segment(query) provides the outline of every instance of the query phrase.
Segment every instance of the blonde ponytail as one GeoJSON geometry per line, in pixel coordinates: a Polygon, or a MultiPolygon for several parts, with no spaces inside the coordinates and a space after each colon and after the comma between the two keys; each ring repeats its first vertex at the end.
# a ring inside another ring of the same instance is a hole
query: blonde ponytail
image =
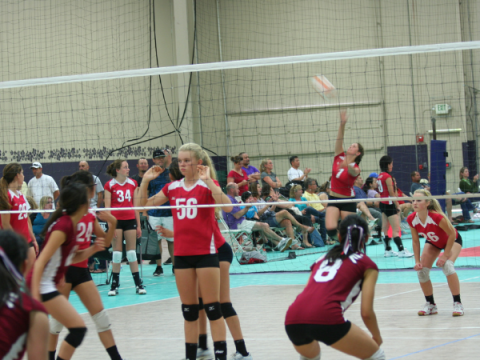
{"type": "Polygon", "coordinates": [[[265,172],[266,172],[266,165],[270,159],[266,159],[262,160],[262,161],[260,165],[260,173],[265,172]]]}
{"type": "MultiPolygon", "coordinates": [[[[427,206],[427,210],[436,212],[442,215],[446,220],[448,227],[454,232],[454,228],[450,221],[443,211],[440,204],[437,199],[431,198],[433,199],[430,199],[424,200],[430,203],[427,206]]],[[[424,189],[418,189],[414,192],[423,195],[421,196],[431,197],[432,195],[428,190],[424,189]]]]}

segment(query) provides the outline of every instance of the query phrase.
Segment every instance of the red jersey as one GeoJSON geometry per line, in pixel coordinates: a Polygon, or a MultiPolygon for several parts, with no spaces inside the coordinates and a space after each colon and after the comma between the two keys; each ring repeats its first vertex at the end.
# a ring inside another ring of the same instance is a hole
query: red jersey
{"type": "MultiPolygon", "coordinates": [[[[78,250],[82,250],[90,248],[91,243],[91,239],[94,228],[96,218],[96,214],[93,210],[89,210],[89,212],[81,218],[77,225],[77,232],[76,241],[78,246],[78,250]]],[[[70,265],[72,266],[84,268],[88,268],[88,258],[78,263],[70,265]]]]}
{"type": "MultiPolygon", "coordinates": [[[[439,226],[440,222],[444,217],[443,215],[436,212],[428,211],[427,217],[425,223],[422,223],[416,212],[411,213],[407,218],[407,221],[410,227],[415,229],[419,235],[422,235],[430,242],[435,246],[441,249],[445,249],[448,239],[448,234],[439,226]]],[[[458,237],[458,233],[455,228],[455,239],[459,238],[458,237]]]]}
{"type": "Polygon", "coordinates": [[[305,289],[297,297],[293,303],[289,308],[286,315],[285,325],[296,324],[313,324],[328,325],[341,324],[345,322],[344,313],[360,294],[363,282],[364,274],[367,269],[374,269],[378,271],[377,265],[367,256],[361,253],[354,253],[344,260],[338,259],[331,265],[322,256],[311,268],[312,274],[305,289]]]}
{"type": "Polygon", "coordinates": [[[46,265],[40,282],[40,294],[46,294],[57,290],[55,285],[57,285],[63,277],[78,247],[76,240],[76,232],[71,219],[68,215],[63,215],[48,228],[43,247],[47,245],[51,234],[55,231],[60,231],[66,234],[66,240],[56,251],[46,265]]]}
{"type": "MultiPolygon", "coordinates": [[[[390,197],[390,195],[388,191],[388,187],[386,183],[386,180],[390,178],[392,180],[392,184],[393,184],[393,180],[391,175],[389,173],[383,172],[381,173],[380,173],[377,179],[378,191],[380,195],[381,198],[385,198],[390,197]]],[[[393,204],[393,201],[381,201],[381,203],[386,204],[393,204]]]]}
{"type": "MultiPolygon", "coordinates": [[[[357,176],[352,176],[348,171],[348,167],[340,167],[340,164],[344,161],[345,157],[345,153],[343,152],[334,157],[332,172],[331,183],[331,190],[336,193],[342,195],[349,197],[354,197],[355,193],[353,187],[353,185],[357,176]]],[[[355,163],[354,163],[353,167],[359,170],[359,166],[355,163]]]]}
{"type": "MultiPolygon", "coordinates": [[[[245,180],[248,182],[248,176],[245,170],[241,169],[243,175],[238,174],[235,170],[232,170],[228,173],[228,177],[230,177],[234,179],[234,183],[238,184],[243,181],[245,180]]],[[[240,186],[239,187],[239,195],[241,196],[244,192],[248,191],[248,183],[246,185],[240,186]]]]}
{"type": "MultiPolygon", "coordinates": [[[[222,242],[223,237],[220,232],[215,215],[215,211],[213,207],[210,208],[173,208],[172,213],[174,221],[175,241],[174,256],[185,256],[215,254],[217,246],[222,242]]],[[[169,200],[172,205],[188,205],[215,204],[215,201],[209,188],[202,180],[198,180],[192,187],[186,188],[184,179],[166,184],[162,191],[169,200]]],[[[214,180],[214,182],[218,187],[218,182],[214,180]]]]}
{"type": "MultiPolygon", "coordinates": [[[[31,239],[28,223],[28,213],[15,213],[10,215],[10,224],[15,232],[19,233],[21,235],[26,239],[28,243],[32,243],[32,237],[31,239]]],[[[20,192],[15,193],[11,190],[8,190],[8,196],[9,202],[11,206],[11,211],[26,211],[30,210],[29,204],[24,195],[20,192]]],[[[0,219],[0,227],[1,225],[1,217],[0,219]]]]}
{"type": "MultiPolygon", "coordinates": [[[[111,193],[111,208],[130,208],[134,206],[133,203],[134,194],[135,190],[138,186],[136,181],[128,177],[124,183],[119,183],[115,178],[106,183],[104,189],[111,193]]],[[[130,209],[126,210],[111,211],[111,214],[118,220],[131,220],[135,219],[135,211],[130,209]]]]}
{"type": "MultiPolygon", "coordinates": [[[[398,197],[403,197],[404,195],[404,194],[398,187],[397,189],[397,193],[398,197]]],[[[404,204],[405,204],[405,201],[401,200],[402,201],[398,201],[398,203],[399,205],[404,204]]]]}
{"type": "Polygon", "coordinates": [[[28,333],[30,325],[30,312],[37,311],[47,313],[43,305],[38,301],[23,293],[21,294],[22,298],[21,303],[17,294],[11,293],[5,305],[0,310],[0,359],[17,360],[21,360],[25,352],[27,343],[28,333]]]}

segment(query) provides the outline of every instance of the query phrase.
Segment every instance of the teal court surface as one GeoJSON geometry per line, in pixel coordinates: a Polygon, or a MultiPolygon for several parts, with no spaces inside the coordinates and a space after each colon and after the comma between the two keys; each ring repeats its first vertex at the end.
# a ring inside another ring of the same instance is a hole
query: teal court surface
{"type": "MultiPolygon", "coordinates": [[[[452,318],[452,298],[442,271],[434,268],[431,274],[436,302],[439,309],[439,315],[420,318],[417,313],[425,302],[413,265],[414,259],[383,258],[383,244],[367,247],[367,253],[381,268],[376,290],[375,309],[384,342],[382,346],[388,359],[477,359],[480,351],[480,250],[480,230],[461,231],[464,247],[456,265],[461,284],[462,301],[465,307],[465,316],[452,318]]],[[[234,259],[231,270],[231,295],[233,304],[240,318],[247,347],[255,359],[299,359],[284,332],[283,322],[286,310],[303,288],[309,277],[308,268],[322,254],[311,250],[297,251],[296,259],[284,260],[288,254],[269,254],[269,263],[242,266],[234,259]]],[[[112,328],[119,349],[124,359],[182,359],[184,355],[183,320],[180,309],[180,302],[170,265],[164,265],[164,276],[153,277],[154,265],[143,265],[143,278],[147,288],[147,295],[137,296],[128,265],[122,264],[120,294],[115,297],[107,297],[108,285],[98,286],[105,308],[109,310],[112,328]]],[[[89,330],[86,340],[78,350],[73,359],[108,359],[107,355],[99,340],[92,322],[76,295],[72,293],[71,302],[86,321],[89,330]]],[[[360,300],[356,301],[346,313],[346,318],[365,329],[360,316],[360,300]]],[[[322,345],[322,359],[354,359],[322,345]]],[[[93,274],[96,284],[105,283],[106,274],[93,274]]],[[[234,350],[233,341],[229,333],[227,337],[229,354],[234,350]]],[[[405,247],[411,250],[411,240],[406,234],[403,238],[405,247]]]]}

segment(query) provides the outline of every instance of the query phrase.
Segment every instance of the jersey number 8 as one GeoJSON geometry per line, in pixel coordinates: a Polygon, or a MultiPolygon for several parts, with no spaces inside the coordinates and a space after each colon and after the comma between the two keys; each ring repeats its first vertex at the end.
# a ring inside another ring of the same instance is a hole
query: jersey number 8
{"type": "Polygon", "coordinates": [[[338,270],[342,264],[342,259],[337,259],[333,264],[329,264],[328,261],[324,260],[317,271],[314,276],[314,280],[317,282],[327,282],[333,279],[336,275],[338,270]]]}
{"type": "MultiPolygon", "coordinates": [[[[177,217],[180,221],[186,217],[189,219],[194,219],[197,215],[198,210],[195,206],[194,208],[181,208],[177,209],[177,217]]],[[[176,204],[177,206],[186,205],[188,206],[197,204],[197,200],[194,198],[187,199],[183,198],[177,198],[176,200],[176,204]]]]}

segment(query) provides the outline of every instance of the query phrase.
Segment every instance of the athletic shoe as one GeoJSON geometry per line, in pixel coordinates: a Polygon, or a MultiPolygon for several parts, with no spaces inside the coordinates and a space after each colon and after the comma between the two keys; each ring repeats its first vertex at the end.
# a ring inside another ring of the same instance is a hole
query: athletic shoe
{"type": "Polygon", "coordinates": [[[209,349],[205,349],[197,348],[197,355],[196,359],[199,360],[212,360],[214,359],[212,351],[209,349]]]}
{"type": "Polygon", "coordinates": [[[172,262],[172,260],[170,256],[163,264],[166,265],[173,263],[172,262]]]}
{"type": "Polygon", "coordinates": [[[399,251],[397,256],[401,258],[407,258],[412,257],[415,255],[408,250],[409,249],[404,248],[404,250],[400,251],[399,251]]]}
{"type": "Polygon", "coordinates": [[[397,253],[391,250],[385,250],[384,257],[397,257],[398,255],[397,253]]]}
{"type": "Polygon", "coordinates": [[[455,302],[454,305],[454,310],[452,315],[455,317],[458,316],[463,316],[464,314],[464,309],[462,303],[458,302],[455,302]]]}
{"type": "Polygon", "coordinates": [[[241,353],[237,352],[236,353],[231,355],[229,359],[232,360],[253,360],[251,353],[247,353],[249,354],[246,356],[241,355],[241,353]]]}
{"type": "Polygon", "coordinates": [[[112,284],[111,288],[108,293],[108,296],[116,296],[118,293],[118,284],[112,282],[112,284]]]}
{"type": "Polygon", "coordinates": [[[144,295],[148,293],[147,292],[143,284],[139,284],[141,285],[136,286],[136,293],[140,295],[144,295]]]}
{"type": "Polygon", "coordinates": [[[157,266],[153,274],[153,276],[158,276],[163,275],[163,270],[162,266],[157,266]]]}
{"type": "Polygon", "coordinates": [[[376,219],[370,220],[369,219],[368,224],[369,230],[370,230],[376,226],[378,219],[374,218],[376,219]]]}
{"type": "Polygon", "coordinates": [[[422,310],[418,311],[418,315],[421,316],[423,316],[434,315],[438,313],[436,305],[428,302],[426,303],[425,303],[424,307],[422,310]]]}
{"type": "Polygon", "coordinates": [[[370,243],[367,244],[367,246],[375,245],[379,245],[380,243],[375,241],[373,238],[370,242],[370,243]]]}
{"type": "Polygon", "coordinates": [[[283,252],[287,249],[292,245],[292,241],[294,241],[290,238],[283,238],[279,243],[276,248],[277,251],[283,252]]]}

